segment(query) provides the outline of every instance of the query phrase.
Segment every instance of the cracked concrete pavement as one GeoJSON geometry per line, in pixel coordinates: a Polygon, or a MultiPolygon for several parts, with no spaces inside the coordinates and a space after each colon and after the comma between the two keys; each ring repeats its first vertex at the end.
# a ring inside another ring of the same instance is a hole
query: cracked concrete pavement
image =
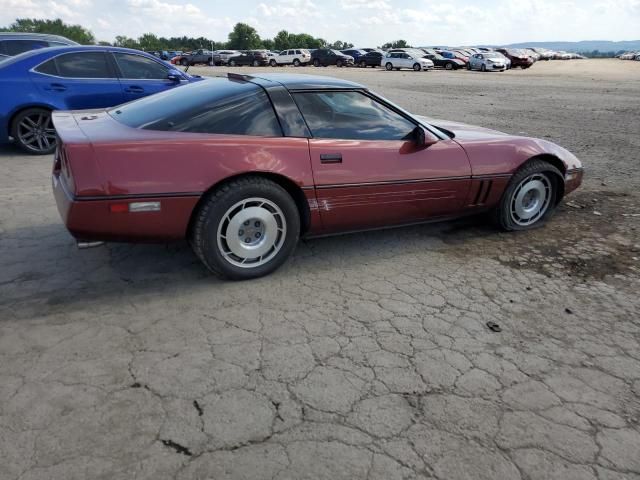
{"type": "MultiPolygon", "coordinates": [[[[58,218],[49,185],[50,158],[27,157],[10,148],[0,152],[0,344],[0,480],[74,479],[281,479],[640,480],[640,250],[637,177],[617,173],[636,169],[637,138],[618,142],[619,130],[611,137],[619,166],[608,168],[606,151],[591,147],[593,131],[605,131],[612,122],[633,124],[639,113],[640,83],[624,83],[595,61],[579,65],[600,79],[558,115],[575,115],[557,126],[560,137],[569,130],[579,137],[555,138],[582,158],[591,173],[585,185],[544,229],[507,235],[487,226],[483,218],[302,242],[291,261],[270,277],[244,283],[224,282],[209,276],[186,245],[114,245],[79,252],[58,218]],[[600,109],[598,116],[585,120],[584,109],[600,109]],[[492,332],[485,323],[498,322],[503,331],[492,332]]],[[[384,72],[328,69],[318,70],[376,84],[376,90],[423,114],[455,119],[461,116],[420,106],[422,84],[460,91],[446,101],[456,113],[468,111],[477,123],[512,122],[507,131],[544,135],[542,117],[553,125],[555,109],[533,100],[544,94],[573,99],[582,77],[567,73],[570,64],[549,62],[525,71],[484,76],[466,72],[388,75],[384,72]],[[528,88],[533,95],[520,95],[525,106],[495,115],[470,104],[464,92],[477,90],[493,102],[528,88]],[[526,78],[533,71],[541,85],[526,78]]]]}

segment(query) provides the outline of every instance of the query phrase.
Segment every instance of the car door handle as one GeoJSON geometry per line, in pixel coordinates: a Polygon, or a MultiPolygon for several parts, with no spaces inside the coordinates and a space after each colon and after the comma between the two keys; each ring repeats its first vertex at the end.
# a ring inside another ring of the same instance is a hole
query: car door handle
{"type": "Polygon", "coordinates": [[[320,154],[320,159],[322,164],[342,163],[342,155],[339,153],[335,153],[333,154],[320,154]]]}
{"type": "Polygon", "coordinates": [[[144,89],[142,87],[138,86],[131,86],[126,88],[125,87],[125,92],[128,93],[143,93],[144,91],[144,89]]]}
{"type": "Polygon", "coordinates": [[[46,90],[55,91],[60,91],[58,92],[66,91],[67,87],[65,85],[57,83],[53,83],[48,86],[50,87],[45,87],[46,90]]]}

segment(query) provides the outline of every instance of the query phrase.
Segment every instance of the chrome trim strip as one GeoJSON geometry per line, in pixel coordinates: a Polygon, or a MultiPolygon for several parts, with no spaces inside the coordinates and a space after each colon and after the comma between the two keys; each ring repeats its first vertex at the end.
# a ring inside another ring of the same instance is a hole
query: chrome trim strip
{"type": "Polygon", "coordinates": [[[180,197],[200,197],[205,192],[177,192],[175,193],[154,193],[113,195],[95,196],[71,196],[70,198],[74,201],[103,201],[137,199],[165,198],[180,197]]]}

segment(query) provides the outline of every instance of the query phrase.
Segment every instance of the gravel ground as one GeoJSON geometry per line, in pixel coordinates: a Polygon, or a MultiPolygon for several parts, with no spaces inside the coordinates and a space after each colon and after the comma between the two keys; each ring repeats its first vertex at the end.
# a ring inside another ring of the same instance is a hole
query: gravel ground
{"type": "MultiPolygon", "coordinates": [[[[572,150],[586,165],[585,186],[568,199],[548,226],[528,233],[503,234],[488,226],[483,218],[302,242],[291,261],[270,277],[243,283],[223,282],[208,275],[186,245],[115,245],[79,252],[59,220],[49,186],[50,158],[27,157],[10,148],[0,151],[0,401],[0,479],[360,479],[524,479],[601,480],[640,479],[640,219],[639,174],[640,62],[588,60],[539,63],[529,70],[500,73],[452,72],[423,73],[310,67],[299,71],[339,76],[359,81],[416,113],[548,138],[572,150]],[[486,328],[490,320],[502,327],[499,333],[486,328]]],[[[225,68],[193,68],[202,74],[225,72],[225,68]]]]}

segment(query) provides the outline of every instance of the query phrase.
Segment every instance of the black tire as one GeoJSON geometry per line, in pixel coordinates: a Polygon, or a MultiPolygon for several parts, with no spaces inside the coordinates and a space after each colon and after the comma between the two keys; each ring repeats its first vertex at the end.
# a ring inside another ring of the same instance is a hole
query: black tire
{"type": "Polygon", "coordinates": [[[336,66],[339,68],[343,67],[343,61],[341,60],[337,60],[336,62],[336,66]]]}
{"type": "Polygon", "coordinates": [[[366,62],[363,60],[359,62],[359,66],[362,68],[366,68],[367,66],[366,62]]]}
{"type": "Polygon", "coordinates": [[[299,67],[301,64],[300,60],[296,58],[296,59],[293,60],[293,66],[295,67],[299,67]]]}
{"type": "Polygon", "coordinates": [[[471,64],[470,62],[466,64],[466,66],[467,70],[471,71],[472,69],[471,64]]]}
{"type": "Polygon", "coordinates": [[[556,167],[545,161],[536,159],[527,162],[515,173],[504,192],[500,201],[493,213],[493,219],[497,226],[503,230],[510,231],[526,230],[543,226],[546,221],[552,216],[556,206],[560,199],[560,186],[563,181],[563,175],[556,167]],[[542,175],[549,179],[548,205],[542,214],[528,225],[519,224],[512,213],[512,208],[515,202],[514,196],[522,183],[533,175],[542,175]]]}
{"type": "Polygon", "coordinates": [[[214,190],[203,202],[196,213],[190,235],[190,243],[195,253],[210,271],[220,276],[235,280],[243,280],[260,277],[269,274],[281,266],[291,254],[295,248],[300,234],[300,214],[294,201],[286,190],[276,183],[264,178],[255,176],[247,176],[229,182],[214,190]],[[282,245],[273,258],[262,265],[246,268],[234,265],[225,257],[218,244],[218,230],[220,223],[224,221],[228,210],[240,201],[255,197],[266,199],[274,203],[281,211],[285,220],[286,230],[282,245]]]}
{"type": "Polygon", "coordinates": [[[480,69],[482,72],[486,72],[486,66],[483,64],[482,64],[480,69]]]}
{"type": "Polygon", "coordinates": [[[448,70],[453,70],[454,68],[454,64],[451,62],[447,62],[445,65],[445,69],[448,70]]]}
{"type": "Polygon", "coordinates": [[[271,59],[269,63],[271,67],[277,67],[277,62],[273,59],[271,59]]]}
{"type": "Polygon", "coordinates": [[[189,61],[185,58],[183,58],[180,60],[180,64],[183,66],[189,66],[189,61]]]}
{"type": "Polygon", "coordinates": [[[260,66],[260,62],[258,60],[254,60],[252,63],[253,68],[254,67],[256,67],[260,66]]]}
{"type": "Polygon", "coordinates": [[[420,64],[419,63],[415,63],[412,67],[414,71],[421,71],[422,68],[420,64]]]}
{"type": "Polygon", "coordinates": [[[234,60],[229,60],[228,66],[229,65],[231,67],[235,67],[236,65],[236,61],[234,60]]]}
{"type": "Polygon", "coordinates": [[[320,66],[320,62],[317,58],[313,60],[313,63],[314,67],[318,67],[320,66]]]}
{"type": "Polygon", "coordinates": [[[213,60],[213,58],[209,58],[208,63],[209,66],[214,66],[215,64],[213,60]]]}
{"type": "Polygon", "coordinates": [[[388,71],[392,71],[393,70],[393,66],[391,62],[387,62],[385,65],[385,69],[388,71]]]}
{"type": "Polygon", "coordinates": [[[10,132],[17,146],[27,153],[34,155],[44,155],[53,153],[57,145],[55,130],[51,118],[51,111],[41,108],[29,108],[18,113],[12,120],[10,132]]]}

